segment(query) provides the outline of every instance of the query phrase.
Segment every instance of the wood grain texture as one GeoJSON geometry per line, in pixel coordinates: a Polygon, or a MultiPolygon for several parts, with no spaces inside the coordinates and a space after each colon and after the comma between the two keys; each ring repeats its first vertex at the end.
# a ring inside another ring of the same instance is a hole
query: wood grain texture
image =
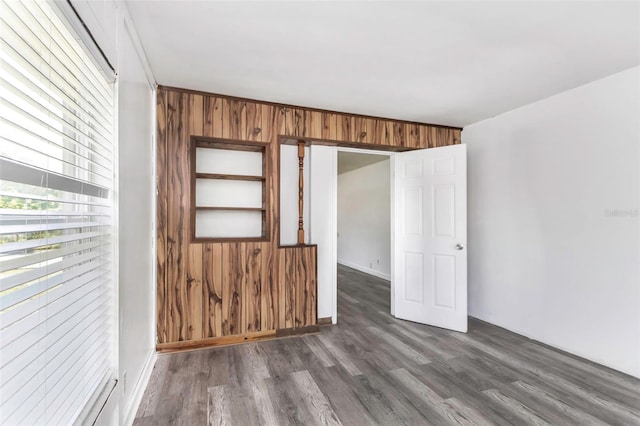
{"type": "Polygon", "coordinates": [[[284,111],[280,108],[274,107],[270,105],[261,105],[261,120],[262,126],[261,134],[263,142],[270,142],[277,141],[278,135],[285,134],[285,116],[284,111]]]}
{"type": "Polygon", "coordinates": [[[261,330],[261,317],[262,311],[261,307],[262,299],[261,295],[262,291],[262,258],[263,256],[261,243],[247,243],[246,246],[246,301],[244,305],[246,312],[246,332],[255,332],[261,330]]]}
{"type": "Polygon", "coordinates": [[[166,260],[167,276],[166,305],[167,329],[166,336],[167,342],[185,340],[187,332],[187,294],[186,271],[188,259],[189,232],[185,228],[189,222],[189,200],[188,193],[185,189],[189,188],[189,156],[187,145],[189,139],[188,118],[190,113],[189,108],[189,94],[172,92],[168,94],[167,135],[167,177],[168,181],[167,198],[167,256],[166,260]]]}
{"type": "MultiPolygon", "coordinates": [[[[187,265],[185,271],[186,290],[185,293],[185,310],[182,314],[184,319],[183,321],[186,327],[185,340],[195,340],[203,338],[203,275],[202,277],[203,270],[202,266],[203,262],[203,248],[202,244],[191,244],[187,235],[187,265]]],[[[188,120],[188,135],[199,136],[203,135],[204,123],[205,119],[204,114],[204,97],[196,94],[191,94],[189,97],[188,120]]],[[[190,172],[193,168],[191,164],[193,160],[190,154],[190,148],[191,138],[189,137],[185,142],[187,151],[188,165],[188,169],[190,172]]],[[[188,217],[187,229],[191,229],[194,213],[191,211],[188,217]]]]}
{"type": "Polygon", "coordinates": [[[396,146],[406,147],[405,132],[405,124],[396,122],[394,123],[393,124],[393,145],[396,146]]]}
{"type": "Polygon", "coordinates": [[[167,92],[159,90],[157,96],[157,105],[156,109],[157,119],[156,177],[157,204],[156,233],[156,274],[157,278],[156,289],[156,327],[157,339],[162,342],[167,341],[167,314],[168,310],[167,303],[167,259],[168,255],[167,246],[167,215],[168,211],[167,164],[167,133],[166,129],[167,121],[167,92]]]}
{"type": "Polygon", "coordinates": [[[246,311],[245,306],[245,285],[246,277],[245,273],[246,257],[245,247],[246,243],[229,243],[223,244],[222,257],[223,262],[222,285],[222,292],[223,296],[222,305],[222,333],[224,336],[240,334],[246,331],[244,316],[246,311]]]}
{"type": "Polygon", "coordinates": [[[296,267],[298,272],[295,282],[296,303],[295,310],[295,327],[303,327],[317,324],[317,318],[316,314],[317,306],[317,287],[316,279],[317,275],[316,264],[317,247],[312,246],[298,248],[296,267]]]}
{"type": "Polygon", "coordinates": [[[432,138],[434,147],[438,147],[443,146],[442,143],[443,140],[446,135],[443,135],[442,132],[438,131],[438,129],[433,129],[433,127],[430,131],[432,135],[432,138]]]}
{"type": "Polygon", "coordinates": [[[334,115],[329,113],[321,112],[321,125],[320,134],[322,139],[327,139],[327,140],[331,139],[332,133],[336,133],[334,128],[335,124],[335,119],[332,119],[334,115]]]}
{"type": "Polygon", "coordinates": [[[228,103],[228,107],[223,111],[228,111],[228,117],[224,122],[229,126],[223,126],[223,134],[225,134],[224,129],[228,127],[228,131],[225,137],[232,139],[247,139],[246,135],[247,133],[247,104],[243,101],[231,100],[225,99],[224,102],[228,103]]]}
{"type": "Polygon", "coordinates": [[[405,130],[406,146],[410,148],[418,148],[420,144],[420,129],[418,125],[410,124],[405,124],[405,130]]]}
{"type": "Polygon", "coordinates": [[[386,134],[385,121],[381,120],[373,120],[372,126],[369,130],[372,136],[372,144],[377,145],[384,145],[386,134]]]}
{"type": "Polygon", "coordinates": [[[372,119],[361,117],[356,117],[352,120],[353,126],[351,135],[351,139],[359,143],[364,143],[369,144],[373,143],[374,139],[374,122],[372,119]]]}
{"type": "Polygon", "coordinates": [[[205,100],[203,96],[199,95],[189,95],[189,104],[188,115],[187,119],[189,124],[188,130],[189,132],[189,136],[203,136],[204,122],[204,102],[205,100]]]}
{"type": "Polygon", "coordinates": [[[420,143],[424,144],[426,149],[432,147],[429,145],[430,129],[427,127],[422,126],[420,127],[419,128],[419,139],[420,143]]]}
{"type": "Polygon", "coordinates": [[[330,114],[330,134],[329,139],[334,140],[343,140],[342,133],[342,122],[341,115],[337,114],[330,114]]]}
{"type": "Polygon", "coordinates": [[[282,113],[284,117],[284,134],[292,136],[296,136],[297,117],[295,108],[282,108],[282,113]]]}
{"type": "Polygon", "coordinates": [[[179,352],[185,350],[194,350],[208,348],[213,348],[223,346],[230,346],[242,343],[247,343],[267,339],[273,339],[276,335],[276,330],[266,330],[266,331],[238,334],[220,337],[209,338],[205,338],[197,340],[192,340],[158,344],[156,348],[158,352],[163,353],[179,352]]]}
{"type": "Polygon", "coordinates": [[[449,140],[450,144],[461,144],[461,136],[462,130],[458,129],[449,129],[449,130],[451,134],[451,140],[449,140]]]}
{"type": "MultiPolygon", "coordinates": [[[[286,310],[287,299],[290,295],[292,289],[286,284],[287,280],[286,275],[287,274],[286,267],[286,249],[277,249],[279,255],[277,259],[277,272],[279,287],[277,303],[278,305],[278,325],[278,329],[286,328],[287,320],[287,308],[286,310]]],[[[291,313],[288,317],[291,318],[291,313]]]]}
{"type": "Polygon", "coordinates": [[[279,328],[278,323],[278,294],[280,290],[280,286],[278,274],[278,266],[280,250],[272,248],[271,243],[262,243],[261,247],[262,251],[261,277],[262,285],[260,296],[260,305],[261,313],[260,317],[262,330],[274,330],[279,328]]]}
{"type": "Polygon", "coordinates": [[[312,112],[308,110],[299,109],[295,109],[294,114],[295,124],[294,135],[300,137],[311,137],[312,132],[311,121],[311,116],[312,112]]]}
{"type": "Polygon", "coordinates": [[[296,298],[296,281],[299,277],[298,272],[298,248],[284,248],[284,304],[282,308],[284,312],[284,324],[282,328],[291,328],[295,326],[296,298]]]}
{"type": "Polygon", "coordinates": [[[308,326],[317,324],[316,312],[317,308],[317,286],[316,279],[317,275],[316,264],[317,246],[293,246],[284,248],[285,256],[285,324],[286,328],[294,327],[295,328],[308,326]]]}
{"type": "Polygon", "coordinates": [[[218,338],[315,324],[315,277],[310,278],[312,260],[309,248],[291,250],[279,247],[279,137],[301,138],[353,147],[399,150],[427,148],[460,143],[460,129],[406,122],[262,102],[206,93],[159,87],[157,91],[157,292],[157,339],[159,344],[218,338]],[[190,230],[192,222],[189,143],[191,135],[233,140],[266,143],[265,164],[267,172],[264,204],[267,235],[265,242],[193,242],[190,230]]]}
{"type": "Polygon", "coordinates": [[[209,243],[204,245],[203,260],[203,315],[204,322],[203,329],[204,330],[203,337],[205,338],[222,336],[222,300],[223,295],[222,290],[222,244],[214,243],[209,243]]]}
{"type": "Polygon", "coordinates": [[[307,126],[307,132],[311,135],[323,135],[323,113],[316,111],[308,111],[306,115],[308,119],[307,126]]]}
{"type": "MultiPolygon", "coordinates": [[[[353,113],[354,114],[342,111],[332,110],[289,104],[274,102],[266,100],[228,95],[211,92],[207,92],[179,87],[163,85],[159,85],[158,88],[162,90],[180,92],[192,94],[199,94],[205,96],[211,96],[242,101],[249,103],[263,104],[268,105],[275,106],[279,108],[297,108],[312,111],[319,111],[324,113],[339,114],[344,114],[374,119],[388,119],[384,117],[353,113]]],[[[437,127],[459,129],[463,129],[460,127],[454,127],[446,125],[399,119],[401,120],[394,120],[399,122],[423,125],[431,127],[437,127]]]]}
{"type": "Polygon", "coordinates": [[[260,105],[253,103],[246,103],[246,124],[245,128],[246,134],[245,136],[247,140],[262,141],[262,119],[261,117],[262,113],[262,109],[260,105]]]}
{"type": "Polygon", "coordinates": [[[349,115],[342,115],[339,119],[338,125],[341,126],[341,134],[343,139],[355,142],[354,139],[353,125],[354,125],[355,118],[349,115]]]}
{"type": "MultiPolygon", "coordinates": [[[[320,333],[241,345],[159,356],[137,412],[134,425],[182,424],[283,425],[322,425],[340,423],[346,425],[635,425],[640,424],[640,380],[544,345],[498,327],[470,318],[468,333],[464,334],[396,319],[389,314],[390,287],[387,281],[338,266],[338,325],[321,327],[320,333]]],[[[251,334],[246,341],[273,338],[278,332],[269,331],[251,334]]],[[[226,342],[215,339],[213,344],[245,342],[243,336],[228,336],[226,342]]]]}
{"type": "Polygon", "coordinates": [[[203,307],[204,303],[203,276],[203,244],[190,244],[188,250],[188,264],[186,270],[186,296],[184,317],[187,329],[186,328],[185,340],[195,340],[203,338],[203,307]]]}
{"type": "Polygon", "coordinates": [[[397,142],[394,136],[394,122],[392,121],[388,120],[384,121],[384,132],[382,136],[381,135],[382,141],[382,145],[386,145],[397,146],[396,143],[397,142]]]}
{"type": "Polygon", "coordinates": [[[432,127],[430,128],[420,128],[420,134],[421,140],[426,139],[427,148],[432,148],[457,144],[461,143],[461,131],[458,129],[436,128],[432,127]]]}
{"type": "Polygon", "coordinates": [[[204,121],[203,136],[220,138],[223,136],[222,131],[223,122],[222,107],[222,99],[214,97],[206,97],[204,100],[204,121]]]}

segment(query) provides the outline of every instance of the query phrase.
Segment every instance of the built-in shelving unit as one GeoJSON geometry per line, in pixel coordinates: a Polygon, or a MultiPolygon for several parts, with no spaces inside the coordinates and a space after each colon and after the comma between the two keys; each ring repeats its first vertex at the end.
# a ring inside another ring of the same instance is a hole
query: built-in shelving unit
{"type": "Polygon", "coordinates": [[[267,161],[264,143],[252,142],[225,141],[206,138],[192,138],[192,147],[191,211],[192,219],[192,239],[197,242],[214,241],[266,241],[268,236],[267,227],[267,161]]]}
{"type": "Polygon", "coordinates": [[[231,180],[237,180],[260,181],[264,181],[266,177],[262,176],[238,175],[226,174],[204,173],[196,173],[196,178],[216,179],[231,180]]]}
{"type": "Polygon", "coordinates": [[[157,221],[157,282],[156,293],[158,350],[182,349],[251,341],[261,337],[315,330],[317,307],[317,250],[316,246],[295,244],[299,209],[294,208],[299,185],[299,170],[294,170],[282,181],[278,164],[287,164],[286,168],[295,168],[295,155],[281,162],[281,144],[297,145],[301,142],[396,151],[430,148],[460,143],[460,129],[449,128],[263,102],[160,86],[157,90],[157,221]],[[238,223],[237,215],[249,215],[257,224],[254,237],[241,238],[228,232],[229,238],[215,228],[223,223],[214,215],[228,215],[233,226],[238,223]],[[281,197],[284,186],[292,203],[285,204],[288,218],[286,227],[291,230],[293,247],[280,246],[281,197]],[[235,185],[232,192],[245,192],[245,199],[254,201],[239,203],[212,195],[211,191],[221,191],[217,186],[225,183],[235,185]],[[248,145],[250,150],[260,147],[253,167],[244,167],[243,162],[231,157],[248,145]],[[206,142],[220,142],[235,144],[239,149],[223,145],[202,144],[197,163],[194,138],[206,142]],[[208,178],[202,174],[251,176],[253,180],[208,178]],[[196,199],[196,182],[207,182],[200,190],[212,200],[196,199]],[[197,223],[202,233],[195,237],[196,214],[201,215],[197,223]],[[250,196],[253,186],[246,188],[242,184],[256,185],[258,195],[250,196]],[[207,221],[213,222],[214,228],[207,229],[207,221]],[[206,163],[214,164],[216,168],[204,167],[206,163]],[[266,226],[260,220],[266,217],[266,226]]]}

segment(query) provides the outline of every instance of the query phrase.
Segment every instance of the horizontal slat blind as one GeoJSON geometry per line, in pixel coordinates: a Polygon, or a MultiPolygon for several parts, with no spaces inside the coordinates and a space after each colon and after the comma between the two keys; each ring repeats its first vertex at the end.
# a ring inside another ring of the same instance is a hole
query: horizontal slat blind
{"type": "Polygon", "coordinates": [[[85,423],[80,414],[115,378],[112,349],[113,303],[113,160],[113,85],[107,82],[100,71],[56,12],[56,5],[46,1],[0,0],[0,83],[0,425],[85,423]]]}

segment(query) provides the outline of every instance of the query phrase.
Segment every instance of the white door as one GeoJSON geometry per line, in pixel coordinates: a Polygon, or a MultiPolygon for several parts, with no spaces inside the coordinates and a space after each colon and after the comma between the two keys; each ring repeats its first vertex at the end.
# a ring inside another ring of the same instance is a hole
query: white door
{"type": "Polygon", "coordinates": [[[463,332],[467,332],[467,304],[466,197],[466,145],[449,146],[394,154],[391,161],[394,186],[392,193],[392,239],[393,243],[392,262],[392,294],[391,298],[392,314],[398,318],[463,332]]]}

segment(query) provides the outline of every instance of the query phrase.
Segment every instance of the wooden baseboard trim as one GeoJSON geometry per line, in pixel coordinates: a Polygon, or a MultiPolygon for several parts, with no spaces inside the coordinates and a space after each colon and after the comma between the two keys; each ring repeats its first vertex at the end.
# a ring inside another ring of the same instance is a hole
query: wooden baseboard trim
{"type": "Polygon", "coordinates": [[[327,317],[323,318],[318,318],[317,322],[319,326],[332,325],[332,317],[327,317]]]}
{"type": "Polygon", "coordinates": [[[294,328],[280,329],[276,331],[276,337],[282,337],[299,335],[312,333],[316,333],[320,331],[319,325],[313,325],[304,327],[294,328]]]}
{"type": "Polygon", "coordinates": [[[156,345],[156,351],[161,354],[184,351],[188,351],[241,344],[245,343],[265,340],[269,340],[286,337],[314,333],[320,332],[319,325],[313,325],[304,327],[262,331],[230,336],[215,337],[196,340],[166,343],[161,343],[156,345]]]}
{"type": "Polygon", "coordinates": [[[266,338],[275,337],[277,331],[273,330],[267,330],[269,331],[264,331],[248,333],[241,335],[224,336],[185,341],[157,344],[156,349],[159,353],[173,352],[182,350],[231,345],[265,339],[266,338]]]}

